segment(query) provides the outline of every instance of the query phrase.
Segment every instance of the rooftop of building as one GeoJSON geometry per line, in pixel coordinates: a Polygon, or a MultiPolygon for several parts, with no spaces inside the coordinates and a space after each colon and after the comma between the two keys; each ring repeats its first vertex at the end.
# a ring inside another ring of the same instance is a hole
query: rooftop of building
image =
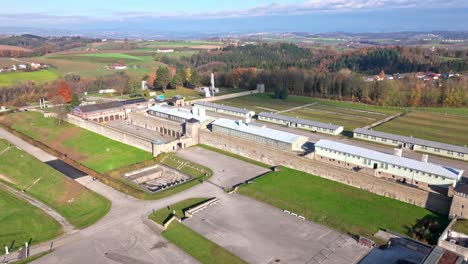
{"type": "Polygon", "coordinates": [[[324,140],[323,139],[315,143],[315,147],[320,147],[345,153],[365,158],[372,160],[379,161],[398,166],[416,170],[427,173],[441,176],[452,179],[458,179],[462,171],[452,168],[436,164],[424,162],[403,157],[388,154],[377,151],[351,145],[341,143],[329,140],[324,140]]]}
{"type": "Polygon", "coordinates": [[[79,106],[75,107],[75,109],[80,111],[83,113],[85,113],[99,111],[115,108],[120,108],[125,106],[126,105],[141,103],[146,103],[146,99],[144,98],[136,98],[138,99],[133,99],[121,101],[115,101],[97,104],[92,104],[79,106]]]}
{"type": "Polygon", "coordinates": [[[266,117],[273,118],[295,123],[313,126],[329,129],[335,130],[340,128],[342,126],[335,125],[330,123],[330,124],[315,121],[297,118],[292,117],[283,115],[281,115],[269,112],[262,112],[257,115],[266,117]]]}
{"type": "Polygon", "coordinates": [[[193,119],[200,121],[204,118],[195,115],[188,109],[175,107],[165,104],[157,104],[152,106],[147,110],[150,111],[155,111],[160,113],[164,113],[169,115],[185,119],[185,120],[193,122],[193,119]]]}
{"type": "Polygon", "coordinates": [[[299,135],[287,132],[277,130],[269,128],[263,125],[262,126],[246,123],[241,121],[237,121],[223,118],[219,118],[211,124],[231,129],[238,131],[241,131],[246,133],[260,136],[278,141],[289,143],[294,143],[304,137],[299,135]]]}
{"type": "Polygon", "coordinates": [[[194,105],[198,105],[202,106],[215,108],[222,109],[228,111],[236,112],[246,114],[253,112],[255,112],[250,110],[235,107],[219,104],[206,102],[202,101],[203,102],[194,102],[194,105]]]}
{"type": "Polygon", "coordinates": [[[427,140],[416,138],[404,136],[388,133],[360,128],[356,128],[353,132],[367,135],[372,136],[405,142],[418,145],[425,146],[442,149],[461,153],[468,154],[468,147],[459,146],[427,140]]]}

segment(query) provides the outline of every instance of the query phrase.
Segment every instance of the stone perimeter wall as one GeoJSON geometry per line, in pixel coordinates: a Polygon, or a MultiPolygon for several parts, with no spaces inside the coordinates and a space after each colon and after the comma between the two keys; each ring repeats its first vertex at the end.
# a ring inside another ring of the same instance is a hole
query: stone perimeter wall
{"type": "Polygon", "coordinates": [[[95,122],[87,120],[68,114],[66,120],[68,122],[75,125],[107,137],[114,140],[127,144],[151,153],[156,156],[163,152],[168,152],[173,151],[178,148],[179,143],[180,144],[187,147],[193,144],[192,138],[183,138],[175,140],[166,144],[157,145],[152,143],[153,142],[149,139],[132,134],[125,131],[102,124],[95,122]]]}
{"type": "Polygon", "coordinates": [[[262,162],[272,165],[281,165],[322,177],[391,198],[422,207],[444,214],[448,214],[451,202],[451,198],[436,193],[430,192],[396,183],[383,179],[361,173],[355,172],[350,169],[342,168],[314,160],[313,157],[301,157],[293,153],[279,150],[275,148],[234,137],[229,137],[222,134],[211,132],[206,129],[200,129],[200,143],[208,145],[262,162]]]}

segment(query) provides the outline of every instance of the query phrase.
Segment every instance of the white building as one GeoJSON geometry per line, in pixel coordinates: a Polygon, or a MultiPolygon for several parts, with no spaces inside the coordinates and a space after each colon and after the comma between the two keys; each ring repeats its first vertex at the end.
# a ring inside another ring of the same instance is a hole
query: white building
{"type": "Polygon", "coordinates": [[[332,124],[328,124],[315,121],[307,120],[276,114],[275,113],[261,112],[258,116],[258,120],[274,123],[297,128],[308,130],[315,132],[326,133],[324,134],[339,135],[343,131],[344,127],[332,124]]]}
{"type": "Polygon", "coordinates": [[[159,53],[170,53],[174,52],[174,49],[157,49],[156,52],[159,53]]]}
{"type": "Polygon", "coordinates": [[[190,120],[196,120],[201,122],[205,120],[206,118],[204,109],[194,109],[193,113],[189,110],[184,108],[178,108],[164,104],[156,104],[148,109],[147,113],[150,115],[155,116],[160,118],[172,120],[180,123],[184,123],[190,120]]]}
{"type": "Polygon", "coordinates": [[[252,118],[255,114],[255,112],[250,110],[234,107],[218,104],[206,102],[195,102],[193,105],[194,108],[203,108],[209,111],[240,117],[247,119],[248,119],[252,118]]]}
{"type": "Polygon", "coordinates": [[[396,155],[392,155],[351,145],[328,140],[319,140],[315,145],[315,157],[317,160],[346,167],[351,167],[355,166],[374,170],[376,176],[414,185],[428,190],[432,185],[448,188],[450,186],[455,186],[462,176],[464,170],[460,170],[422,161],[414,160],[396,155]]]}
{"type": "Polygon", "coordinates": [[[353,131],[353,137],[359,139],[373,142],[381,144],[399,147],[406,148],[417,151],[463,160],[468,161],[468,149],[467,147],[448,144],[432,141],[416,138],[404,136],[388,133],[360,128],[358,128],[353,131]]]}
{"type": "Polygon", "coordinates": [[[306,137],[299,135],[269,128],[255,124],[251,124],[239,121],[221,118],[212,123],[212,131],[236,137],[255,142],[272,146],[280,149],[292,151],[303,151],[302,147],[308,140],[306,137]]]}

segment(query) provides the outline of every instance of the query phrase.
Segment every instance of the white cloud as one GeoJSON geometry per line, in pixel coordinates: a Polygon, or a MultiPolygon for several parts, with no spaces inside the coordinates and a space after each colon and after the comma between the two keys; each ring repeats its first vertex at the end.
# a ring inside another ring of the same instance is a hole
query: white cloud
{"type": "Polygon", "coordinates": [[[0,10],[0,22],[6,22],[10,24],[16,21],[22,21],[27,20],[28,23],[34,23],[38,22],[45,23],[77,23],[85,21],[122,21],[138,19],[177,18],[207,19],[226,18],[249,17],[284,15],[295,15],[334,12],[349,12],[366,10],[370,11],[375,10],[397,10],[413,8],[433,9],[444,8],[468,8],[468,1],[464,0],[428,0],[424,1],[418,0],[307,0],[302,3],[296,4],[284,4],[274,3],[258,6],[251,8],[195,13],[189,12],[180,12],[176,13],[166,12],[148,12],[144,11],[140,12],[104,13],[98,16],[96,15],[82,16],[52,15],[43,13],[29,14],[2,14],[0,10]]]}

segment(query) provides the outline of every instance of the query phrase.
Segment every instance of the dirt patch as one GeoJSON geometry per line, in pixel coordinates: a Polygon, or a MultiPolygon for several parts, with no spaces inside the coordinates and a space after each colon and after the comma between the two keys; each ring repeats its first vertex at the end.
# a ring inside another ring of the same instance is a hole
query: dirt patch
{"type": "Polygon", "coordinates": [[[0,179],[4,181],[8,182],[12,184],[15,184],[16,186],[16,182],[1,174],[0,175],[0,179]]]}
{"type": "Polygon", "coordinates": [[[80,132],[80,128],[76,127],[72,127],[65,130],[61,133],[51,142],[49,144],[50,147],[57,150],[62,153],[66,154],[67,156],[68,157],[74,160],[83,160],[87,158],[87,155],[81,154],[76,151],[73,147],[68,147],[63,145],[62,142],[63,142],[70,139],[71,138],[77,137],[77,136],[80,132]]]}
{"type": "Polygon", "coordinates": [[[67,178],[64,182],[64,188],[65,190],[61,196],[56,197],[55,202],[62,204],[67,204],[72,203],[77,199],[80,197],[81,193],[83,187],[76,183],[74,181],[67,178]]]}

